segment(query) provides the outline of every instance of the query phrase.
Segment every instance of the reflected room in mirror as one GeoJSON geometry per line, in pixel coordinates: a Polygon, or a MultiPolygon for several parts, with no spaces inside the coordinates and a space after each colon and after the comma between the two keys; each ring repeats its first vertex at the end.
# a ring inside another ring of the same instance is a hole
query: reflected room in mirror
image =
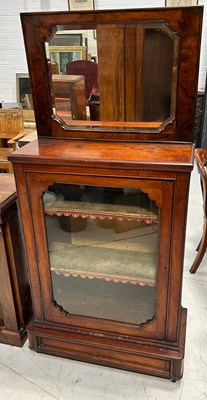
{"type": "MultiPolygon", "coordinates": [[[[72,120],[97,121],[133,122],[135,127],[139,128],[139,122],[148,122],[158,129],[163,125],[175,118],[175,106],[177,83],[179,37],[174,33],[163,23],[154,23],[152,27],[150,23],[139,23],[115,28],[110,26],[102,27],[96,30],[96,41],[93,30],[87,30],[82,33],[87,41],[90,52],[87,56],[85,47],[65,46],[55,47],[47,43],[46,47],[53,72],[51,90],[54,101],[53,114],[61,118],[65,124],[70,125],[72,120]],[[127,40],[134,41],[134,52],[129,45],[124,53],[124,46],[127,40]],[[99,65],[106,65],[109,58],[111,67],[107,72],[104,67],[99,70],[99,65]],[[90,61],[91,55],[97,62],[90,61]],[[137,75],[132,79],[135,70],[137,75]],[[117,41],[117,36],[123,40],[117,41]],[[153,63],[153,73],[150,69],[153,63]]],[[[61,25],[51,41],[58,39],[58,33],[63,31],[61,25]]],[[[77,30],[76,35],[81,33],[77,30]]]]}
{"type": "Polygon", "coordinates": [[[58,137],[133,140],[177,140],[192,141],[197,93],[197,78],[198,66],[197,59],[201,30],[202,8],[198,7],[150,10],[132,10],[117,12],[95,11],[89,12],[43,13],[21,14],[28,61],[34,96],[34,106],[39,136],[54,136],[58,137]],[[32,67],[36,61],[39,65],[38,72],[32,67]],[[188,41],[194,41],[189,50],[188,41]]]}

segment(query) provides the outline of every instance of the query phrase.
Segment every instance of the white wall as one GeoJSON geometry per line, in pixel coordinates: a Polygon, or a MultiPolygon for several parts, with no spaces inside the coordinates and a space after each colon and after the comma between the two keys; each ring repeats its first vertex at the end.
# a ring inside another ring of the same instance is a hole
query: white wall
{"type": "Polygon", "coordinates": [[[0,101],[11,102],[16,101],[16,73],[26,73],[28,72],[21,26],[20,17],[21,12],[56,10],[67,10],[67,0],[0,0],[0,55],[1,53],[0,62],[0,101]]]}
{"type": "MultiPolygon", "coordinates": [[[[0,101],[11,102],[16,101],[16,73],[27,73],[27,64],[25,54],[20,18],[20,12],[41,11],[61,11],[68,10],[68,0],[0,0],[0,52],[1,56],[0,61],[0,101]]],[[[162,0],[110,0],[95,0],[95,9],[141,8],[152,7],[163,7],[166,1],[162,0]]],[[[207,60],[207,12],[204,13],[203,34],[200,66],[199,87],[201,89],[205,88],[205,83],[207,60]]],[[[203,0],[198,4],[207,5],[207,0],[203,0]]]]}
{"type": "Polygon", "coordinates": [[[207,0],[201,0],[203,1],[199,1],[199,5],[203,5],[204,7],[204,14],[203,21],[202,36],[201,47],[200,64],[199,83],[198,87],[200,88],[198,89],[205,89],[206,74],[207,64],[207,0]]]}
{"type": "Polygon", "coordinates": [[[98,9],[115,9],[134,8],[141,8],[158,7],[162,7],[165,5],[165,1],[163,0],[114,0],[94,0],[95,2],[95,8],[98,9]]]}

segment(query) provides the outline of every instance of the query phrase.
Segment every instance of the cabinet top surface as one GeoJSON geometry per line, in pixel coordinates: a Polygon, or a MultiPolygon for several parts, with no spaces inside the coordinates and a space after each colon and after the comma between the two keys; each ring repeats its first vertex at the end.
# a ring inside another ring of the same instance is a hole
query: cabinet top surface
{"type": "Polygon", "coordinates": [[[4,207],[5,203],[7,200],[11,200],[11,198],[16,198],[16,189],[15,182],[13,174],[1,173],[0,176],[0,212],[3,207],[4,207]]]}
{"type": "Polygon", "coordinates": [[[112,167],[118,167],[122,166],[125,168],[147,167],[147,169],[155,168],[172,169],[181,167],[192,168],[193,162],[193,156],[194,146],[190,143],[158,143],[152,142],[142,143],[123,142],[81,141],[74,141],[50,139],[40,139],[34,141],[12,153],[9,158],[14,163],[60,165],[72,165],[112,167]]]}

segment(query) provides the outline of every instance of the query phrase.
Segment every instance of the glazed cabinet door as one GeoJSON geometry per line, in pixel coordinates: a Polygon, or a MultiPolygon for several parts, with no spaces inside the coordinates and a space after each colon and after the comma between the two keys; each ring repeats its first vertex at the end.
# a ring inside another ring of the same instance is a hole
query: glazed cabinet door
{"type": "Polygon", "coordinates": [[[154,179],[115,178],[68,175],[43,174],[36,179],[36,174],[30,173],[27,178],[30,195],[31,211],[33,218],[34,237],[36,242],[37,262],[36,267],[40,282],[34,283],[40,286],[41,298],[39,302],[44,320],[63,327],[73,326],[98,331],[106,331],[111,333],[159,339],[164,339],[167,309],[171,232],[173,193],[173,182],[154,179]]]}

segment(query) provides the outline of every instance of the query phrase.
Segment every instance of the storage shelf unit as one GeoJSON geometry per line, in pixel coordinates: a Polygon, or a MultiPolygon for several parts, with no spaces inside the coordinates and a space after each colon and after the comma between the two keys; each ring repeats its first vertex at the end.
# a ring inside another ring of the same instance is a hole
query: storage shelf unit
{"type": "Polygon", "coordinates": [[[80,12],[47,12],[22,14],[21,18],[32,89],[38,139],[10,155],[16,179],[28,259],[34,316],[27,328],[30,348],[36,351],[158,376],[176,381],[182,377],[185,341],[187,311],[181,304],[185,232],[190,176],[193,167],[194,149],[192,142],[194,131],[203,7],[164,8],[120,10],[100,10],[80,12]],[[70,101],[76,103],[78,111],[71,122],[67,110],[61,112],[55,103],[55,91],[47,56],[51,47],[51,38],[56,39],[61,30],[85,31],[92,37],[96,48],[98,75],[90,77],[93,85],[87,100],[76,88],[70,101]],[[86,112],[87,120],[78,115],[81,107],[86,112]]]}

